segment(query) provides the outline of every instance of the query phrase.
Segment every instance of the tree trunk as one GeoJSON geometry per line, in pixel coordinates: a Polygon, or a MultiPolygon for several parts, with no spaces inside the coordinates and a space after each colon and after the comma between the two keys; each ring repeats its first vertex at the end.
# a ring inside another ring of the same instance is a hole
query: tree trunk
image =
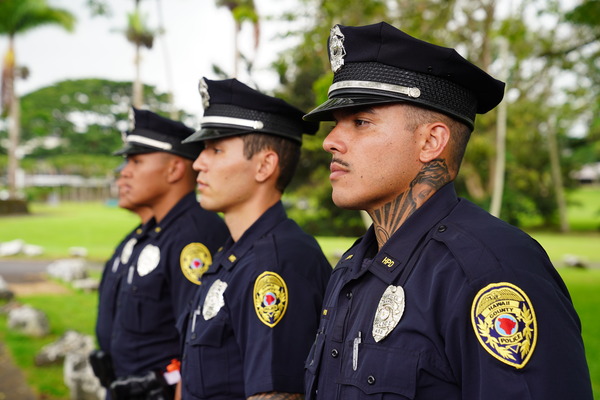
{"type": "Polygon", "coordinates": [[[7,57],[12,57],[12,60],[6,63],[5,68],[10,68],[5,77],[7,81],[3,82],[6,93],[8,109],[8,134],[9,142],[7,151],[8,155],[7,175],[8,190],[10,199],[18,199],[17,175],[19,167],[18,152],[18,148],[20,140],[20,117],[19,102],[16,95],[15,84],[16,79],[15,74],[16,61],[14,45],[14,38],[10,35],[7,57]]]}
{"type": "Polygon", "coordinates": [[[568,232],[570,230],[567,216],[567,210],[561,171],[560,164],[557,140],[556,139],[556,119],[554,117],[548,124],[548,143],[549,155],[555,195],[558,207],[560,224],[560,231],[564,233],[568,232]]]}

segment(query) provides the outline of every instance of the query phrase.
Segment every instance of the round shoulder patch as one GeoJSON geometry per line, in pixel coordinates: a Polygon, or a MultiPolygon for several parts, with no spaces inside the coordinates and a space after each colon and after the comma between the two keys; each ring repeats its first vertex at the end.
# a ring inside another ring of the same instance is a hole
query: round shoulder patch
{"type": "Polygon", "coordinates": [[[195,242],[185,246],[181,252],[180,257],[180,264],[182,272],[187,279],[193,283],[199,285],[201,276],[206,272],[212,263],[212,257],[210,252],[206,246],[201,243],[195,242]]]}
{"type": "Polygon", "coordinates": [[[507,282],[491,283],[478,292],[473,302],[471,313],[471,318],[475,334],[483,348],[494,357],[504,363],[519,369],[525,366],[533,354],[537,340],[537,323],[533,307],[528,297],[519,287],[507,282]]]}
{"type": "Polygon", "coordinates": [[[260,321],[272,328],[280,322],[286,312],[288,301],[288,290],[285,282],[278,273],[266,271],[257,277],[254,286],[253,294],[255,310],[260,321]]]}

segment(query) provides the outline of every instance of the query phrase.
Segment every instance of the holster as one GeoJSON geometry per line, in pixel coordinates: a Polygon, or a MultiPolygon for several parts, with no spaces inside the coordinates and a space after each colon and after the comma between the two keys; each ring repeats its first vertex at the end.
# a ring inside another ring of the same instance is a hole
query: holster
{"type": "Polygon", "coordinates": [[[91,366],[94,373],[98,378],[102,386],[109,388],[112,382],[116,379],[114,371],[110,354],[99,349],[91,352],[89,356],[89,361],[91,366]]]}
{"type": "Polygon", "coordinates": [[[112,400],[172,400],[174,397],[174,386],[169,386],[160,372],[151,371],[143,375],[130,376],[117,379],[110,384],[110,395],[112,400]]]}

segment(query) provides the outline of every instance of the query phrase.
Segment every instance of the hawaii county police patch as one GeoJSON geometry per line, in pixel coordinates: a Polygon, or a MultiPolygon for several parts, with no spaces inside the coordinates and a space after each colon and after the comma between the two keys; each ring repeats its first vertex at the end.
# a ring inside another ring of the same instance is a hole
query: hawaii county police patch
{"type": "Polygon", "coordinates": [[[272,328],[282,319],[286,311],[288,302],[288,291],[284,280],[277,273],[265,271],[256,278],[253,294],[255,310],[260,321],[272,328]]]}
{"type": "Polygon", "coordinates": [[[471,313],[472,324],[477,338],[486,351],[494,357],[504,363],[519,369],[525,366],[533,354],[537,340],[537,323],[534,310],[531,302],[527,296],[518,286],[505,282],[491,284],[479,291],[473,302],[471,313]]]}
{"type": "Polygon", "coordinates": [[[206,246],[201,243],[195,242],[185,246],[181,252],[180,257],[180,263],[181,269],[186,278],[193,283],[199,285],[201,276],[206,272],[212,263],[212,257],[210,252],[206,246]]]}

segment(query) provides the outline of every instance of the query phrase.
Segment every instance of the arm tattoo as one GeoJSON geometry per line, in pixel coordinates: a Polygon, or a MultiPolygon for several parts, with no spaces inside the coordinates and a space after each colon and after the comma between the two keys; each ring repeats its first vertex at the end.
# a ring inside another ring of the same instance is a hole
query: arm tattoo
{"type": "Polygon", "coordinates": [[[391,236],[406,220],[419,207],[432,195],[443,186],[451,180],[447,165],[443,159],[436,159],[424,165],[412,182],[411,182],[409,190],[403,193],[391,202],[386,204],[382,208],[375,210],[370,210],[369,213],[374,222],[375,233],[379,248],[380,248],[388,241],[391,236]]]}
{"type": "Polygon", "coordinates": [[[297,393],[288,393],[271,392],[267,393],[262,393],[251,396],[246,400],[304,400],[304,395],[297,393]]]}

